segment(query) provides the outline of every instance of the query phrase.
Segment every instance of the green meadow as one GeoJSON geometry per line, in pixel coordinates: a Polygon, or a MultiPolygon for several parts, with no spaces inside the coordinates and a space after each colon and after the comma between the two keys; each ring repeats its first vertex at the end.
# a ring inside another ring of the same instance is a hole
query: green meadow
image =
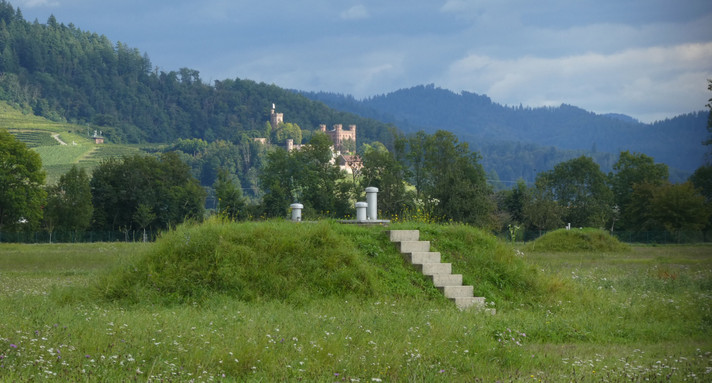
{"type": "Polygon", "coordinates": [[[297,224],[281,221],[234,223],[212,220],[199,225],[185,225],[162,235],[154,244],[123,243],[0,245],[0,381],[297,381],[362,382],[419,381],[427,382],[520,381],[710,381],[712,377],[712,250],[711,246],[614,246],[608,251],[589,250],[584,243],[616,240],[597,237],[596,231],[584,236],[563,235],[560,240],[574,243],[565,250],[551,249],[544,244],[508,244],[475,228],[458,225],[391,225],[391,229],[416,228],[466,280],[498,310],[494,316],[480,311],[459,311],[404,261],[381,227],[357,227],[328,221],[297,224]]]}

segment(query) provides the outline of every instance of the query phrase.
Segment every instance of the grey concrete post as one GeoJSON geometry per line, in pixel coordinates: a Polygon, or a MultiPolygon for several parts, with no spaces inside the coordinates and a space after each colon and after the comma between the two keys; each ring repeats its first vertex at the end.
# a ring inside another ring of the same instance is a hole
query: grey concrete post
{"type": "Polygon", "coordinates": [[[364,202],[357,202],[355,203],[356,213],[356,220],[359,221],[366,221],[367,219],[367,209],[368,203],[364,202]]]}
{"type": "Polygon", "coordinates": [[[368,205],[367,208],[367,220],[377,220],[377,198],[378,188],[374,187],[368,187],[365,189],[366,193],[366,201],[368,205]]]}
{"type": "Polygon", "coordinates": [[[297,222],[302,221],[301,212],[303,208],[303,204],[298,203],[294,203],[290,205],[290,208],[292,208],[291,220],[297,222]]]}

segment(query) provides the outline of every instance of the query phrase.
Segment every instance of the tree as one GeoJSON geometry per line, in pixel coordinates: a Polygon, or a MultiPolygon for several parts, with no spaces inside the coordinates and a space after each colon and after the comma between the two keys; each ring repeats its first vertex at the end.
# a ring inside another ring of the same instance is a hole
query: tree
{"type": "MultiPolygon", "coordinates": [[[[707,140],[703,142],[704,145],[708,145],[710,147],[710,151],[708,153],[708,161],[712,161],[712,97],[708,101],[707,108],[711,110],[708,115],[707,129],[710,134],[710,136],[707,140]]],[[[708,78],[708,90],[712,91],[712,80],[708,78]]]]}
{"type": "Polygon", "coordinates": [[[149,207],[156,216],[150,226],[165,229],[189,219],[203,219],[205,191],[191,174],[188,166],[181,161],[176,152],[162,153],[160,158],[137,155],[120,159],[109,159],[100,164],[94,171],[91,182],[92,198],[95,209],[93,219],[98,228],[110,230],[137,228],[136,213],[141,205],[149,207]]]}
{"type": "Polygon", "coordinates": [[[236,183],[227,171],[221,169],[218,174],[218,177],[214,185],[216,196],[218,200],[218,206],[217,208],[219,213],[231,220],[236,220],[240,218],[246,204],[242,194],[242,190],[239,182],[236,183]]]}
{"type": "Polygon", "coordinates": [[[152,208],[145,204],[141,203],[137,208],[133,216],[134,221],[143,232],[143,242],[147,242],[146,229],[156,218],[156,214],[154,214],[152,208]]]}
{"type": "Polygon", "coordinates": [[[654,221],[658,223],[668,231],[679,237],[685,231],[697,231],[702,229],[707,225],[710,214],[709,205],[705,204],[705,198],[694,187],[690,181],[682,184],[667,184],[658,186],[653,190],[648,211],[649,217],[654,221]]]}
{"type": "Polygon", "coordinates": [[[524,208],[531,198],[531,191],[527,186],[523,179],[519,179],[514,187],[510,190],[505,190],[498,192],[500,208],[501,209],[509,214],[511,221],[519,224],[524,223],[524,208]]]}
{"type": "Polygon", "coordinates": [[[563,219],[574,226],[604,227],[613,214],[613,195],[606,182],[606,177],[600,170],[599,166],[590,157],[582,156],[577,158],[557,164],[551,171],[545,172],[537,176],[536,187],[544,190],[551,195],[563,210],[563,219]]]}
{"type": "Polygon", "coordinates": [[[66,231],[83,231],[90,227],[93,209],[90,182],[90,178],[84,169],[73,166],[68,172],[61,176],[57,184],[52,186],[48,187],[48,194],[45,212],[45,224],[50,234],[54,228],[66,231]]]}
{"type": "Polygon", "coordinates": [[[668,181],[668,167],[664,164],[655,164],[653,158],[641,153],[632,153],[626,151],[620,153],[619,159],[613,166],[614,172],[610,173],[608,177],[613,195],[613,201],[621,213],[621,226],[624,228],[629,228],[630,224],[635,219],[631,215],[632,213],[629,208],[632,198],[634,185],[645,183],[656,185],[661,185],[668,181]]]}
{"type": "Polygon", "coordinates": [[[700,192],[705,198],[707,202],[712,202],[712,165],[706,165],[699,168],[690,176],[689,180],[700,192]]]}
{"type": "Polygon", "coordinates": [[[5,130],[0,130],[0,231],[5,230],[34,229],[40,224],[43,214],[42,207],[46,198],[46,192],[42,187],[45,177],[40,158],[37,153],[28,149],[26,145],[5,130]]]}
{"type": "Polygon", "coordinates": [[[550,188],[540,184],[539,186],[534,188],[522,207],[523,220],[530,226],[537,228],[540,234],[545,230],[550,230],[559,227],[562,223],[562,207],[555,201],[550,188]]]}
{"type": "Polygon", "coordinates": [[[310,142],[299,150],[288,152],[280,148],[275,148],[268,156],[267,163],[260,178],[262,187],[265,192],[263,200],[263,211],[269,216],[283,216],[290,203],[299,202],[303,204],[305,214],[342,217],[350,211],[349,200],[349,183],[342,181],[342,175],[338,167],[332,161],[331,141],[327,135],[318,132],[312,135],[310,142]]]}
{"type": "Polygon", "coordinates": [[[445,220],[450,220],[485,226],[490,224],[490,216],[494,209],[491,189],[487,184],[484,170],[478,162],[479,155],[470,151],[467,143],[460,143],[453,133],[440,130],[433,135],[427,137],[424,149],[423,164],[424,174],[423,187],[426,200],[426,207],[430,208],[433,216],[445,220]]]}
{"type": "Polygon", "coordinates": [[[380,146],[370,147],[364,150],[363,158],[362,181],[362,185],[366,187],[372,186],[379,188],[378,197],[378,207],[384,215],[390,216],[402,213],[407,207],[412,206],[413,196],[409,196],[406,192],[404,170],[402,166],[388,150],[381,143],[380,146]]]}

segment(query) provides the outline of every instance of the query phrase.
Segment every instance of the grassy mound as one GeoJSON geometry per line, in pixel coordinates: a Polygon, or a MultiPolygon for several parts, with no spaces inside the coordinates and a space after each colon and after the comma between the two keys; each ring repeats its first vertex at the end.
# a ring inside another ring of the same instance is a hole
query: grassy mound
{"type": "Polygon", "coordinates": [[[622,252],[629,251],[630,247],[626,244],[622,243],[606,231],[600,229],[584,228],[582,229],[570,229],[572,230],[561,229],[550,232],[525,246],[524,251],[539,252],[622,252]]]}
{"type": "MultiPolygon", "coordinates": [[[[299,304],[320,298],[335,297],[349,299],[384,297],[391,299],[409,297],[418,300],[445,300],[431,282],[408,264],[389,241],[383,227],[362,227],[325,221],[314,224],[296,224],[284,221],[233,223],[211,220],[199,225],[184,225],[164,235],[144,253],[133,257],[126,264],[103,277],[96,286],[104,299],[134,302],[192,303],[213,295],[225,295],[244,301],[280,301],[299,304]]],[[[458,225],[421,225],[421,239],[432,241],[434,248],[443,253],[443,262],[454,262],[454,272],[462,274],[465,284],[475,285],[475,293],[491,301],[531,299],[532,295],[544,291],[542,278],[507,245],[479,229],[458,225]]],[[[395,225],[390,229],[409,228],[395,225]]]]}
{"type": "Polygon", "coordinates": [[[261,301],[276,300],[295,303],[332,296],[345,297],[362,297],[388,295],[438,297],[436,290],[425,283],[421,276],[406,267],[393,246],[386,246],[387,240],[382,228],[357,228],[326,221],[315,224],[296,224],[284,221],[273,221],[254,223],[230,223],[211,220],[199,225],[184,225],[164,235],[143,254],[137,255],[118,270],[112,271],[99,281],[97,288],[105,299],[137,302],[149,300],[170,303],[193,302],[210,295],[227,295],[243,301],[261,301]]]}

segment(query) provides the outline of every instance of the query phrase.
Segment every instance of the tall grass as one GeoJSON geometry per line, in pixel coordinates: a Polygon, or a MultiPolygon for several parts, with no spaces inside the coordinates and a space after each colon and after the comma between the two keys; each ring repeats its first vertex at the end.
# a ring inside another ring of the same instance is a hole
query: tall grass
{"type": "Polygon", "coordinates": [[[709,381],[712,374],[712,259],[708,248],[688,246],[636,247],[625,253],[581,252],[520,252],[475,229],[457,226],[422,226],[423,236],[454,263],[455,271],[476,282],[491,283],[471,273],[467,258],[490,257],[515,266],[501,265],[501,284],[511,292],[497,294],[497,315],[460,311],[427,286],[426,280],[408,267],[380,228],[361,228],[325,222],[299,225],[282,222],[236,224],[211,221],[205,226],[184,226],[153,244],[99,244],[63,245],[54,253],[50,245],[0,245],[0,380],[7,381],[331,381],[709,381]],[[220,278],[221,251],[230,249],[246,260],[243,268],[264,268],[240,273],[268,278],[246,298],[220,278]],[[300,270],[308,265],[315,270],[333,270],[349,288],[334,287],[334,279],[315,280],[314,271],[300,270]],[[168,279],[160,293],[147,275],[132,276],[132,268],[155,271],[168,279]],[[133,284],[141,287],[122,296],[96,295],[96,291],[119,291],[133,284]],[[319,250],[301,251],[279,242],[279,237],[319,250]],[[185,272],[202,281],[195,292],[187,287],[196,282],[175,277],[185,272]],[[512,272],[529,281],[529,285],[509,284],[512,272]],[[41,253],[50,252],[44,265],[41,253]],[[263,265],[255,261],[274,257],[263,265]],[[339,270],[346,263],[352,271],[339,270]],[[280,275],[289,264],[288,275],[280,275]],[[275,287],[278,282],[290,288],[275,287]]]}

